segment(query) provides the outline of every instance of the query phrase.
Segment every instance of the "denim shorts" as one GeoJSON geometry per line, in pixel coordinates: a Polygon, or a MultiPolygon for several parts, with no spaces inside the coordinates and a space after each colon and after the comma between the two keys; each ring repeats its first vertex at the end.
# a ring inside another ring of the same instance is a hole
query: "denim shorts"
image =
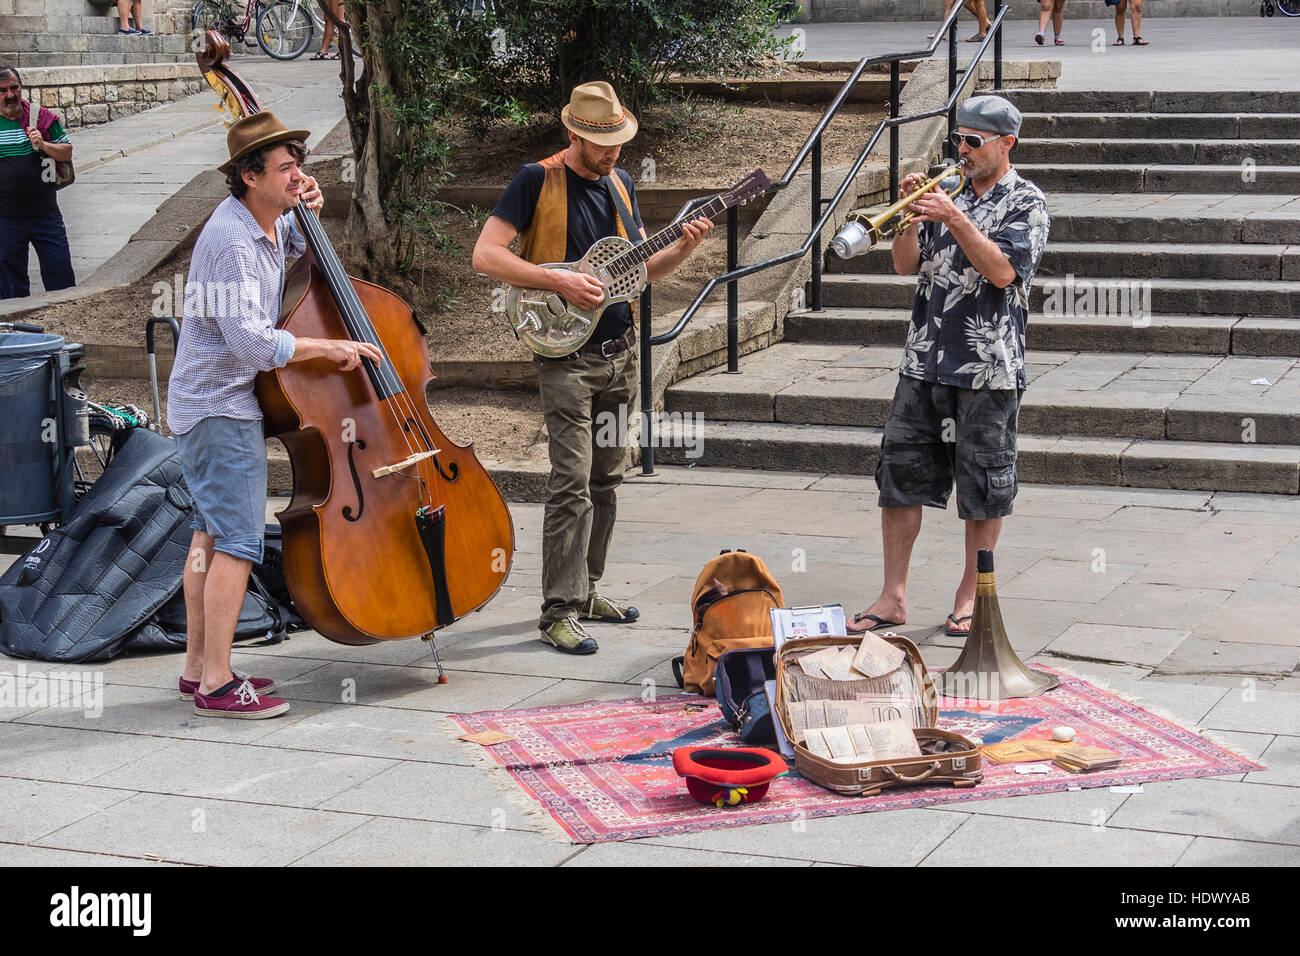
{"type": "Polygon", "coordinates": [[[1018,486],[1016,470],[1019,390],[968,389],[928,382],[901,375],[885,430],[876,475],[880,507],[907,507],[922,505],[945,508],[956,480],[958,516],[964,520],[986,520],[1010,515],[1018,486]]]}
{"type": "Polygon", "coordinates": [[[215,541],[216,550],[260,564],[263,556],[267,476],[267,461],[262,421],[239,420],[220,416],[201,419],[190,431],[177,437],[183,473],[193,504],[192,529],[208,533],[215,541]]]}

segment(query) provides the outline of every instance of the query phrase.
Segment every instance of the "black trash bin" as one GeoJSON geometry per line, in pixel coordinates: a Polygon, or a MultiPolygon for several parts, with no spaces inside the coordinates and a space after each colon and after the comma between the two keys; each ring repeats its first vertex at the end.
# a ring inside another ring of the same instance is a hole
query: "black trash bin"
{"type": "Polygon", "coordinates": [[[88,439],[86,398],[75,383],[81,368],[74,364],[85,352],[80,344],[66,344],[61,336],[44,333],[0,333],[0,526],[59,521],[75,506],[74,450],[88,439]]]}

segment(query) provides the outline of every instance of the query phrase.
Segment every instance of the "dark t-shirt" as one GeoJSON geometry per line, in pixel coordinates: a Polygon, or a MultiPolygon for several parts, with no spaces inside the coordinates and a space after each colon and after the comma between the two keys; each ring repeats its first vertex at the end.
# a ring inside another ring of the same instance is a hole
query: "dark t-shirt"
{"type": "MultiPolygon", "coordinates": [[[[45,157],[34,150],[20,121],[0,117],[0,218],[42,219],[59,215],[55,189],[55,181],[44,163],[45,157]]],[[[57,119],[44,137],[51,142],[65,143],[70,141],[57,119]]],[[[34,126],[37,109],[32,107],[32,122],[34,126]]]]}
{"type": "MultiPolygon", "coordinates": [[[[566,165],[567,228],[565,261],[572,262],[580,259],[598,239],[617,235],[613,203],[603,179],[592,181],[578,175],[566,165]]],[[[517,172],[491,214],[511,223],[522,233],[530,223],[542,188],[545,171],[539,164],[527,164],[517,172]]],[[[617,303],[605,309],[590,340],[600,342],[622,337],[631,325],[631,311],[628,303],[617,303]]],[[[627,230],[632,241],[639,242],[642,224],[632,179],[623,169],[616,169],[615,174],[619,176],[631,200],[631,210],[636,225],[627,230]]]]}

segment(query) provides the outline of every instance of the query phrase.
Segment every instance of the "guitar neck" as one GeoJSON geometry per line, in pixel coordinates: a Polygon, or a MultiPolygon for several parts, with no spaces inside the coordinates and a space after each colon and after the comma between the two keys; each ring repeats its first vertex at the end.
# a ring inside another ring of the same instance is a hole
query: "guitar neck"
{"type": "MultiPolygon", "coordinates": [[[[660,251],[667,248],[683,236],[683,223],[690,220],[684,220],[672,224],[634,247],[610,263],[611,271],[616,271],[620,274],[638,266],[660,251]]],[[[722,197],[718,196],[691,214],[689,219],[706,218],[711,219],[726,209],[727,205],[722,197]]]]}

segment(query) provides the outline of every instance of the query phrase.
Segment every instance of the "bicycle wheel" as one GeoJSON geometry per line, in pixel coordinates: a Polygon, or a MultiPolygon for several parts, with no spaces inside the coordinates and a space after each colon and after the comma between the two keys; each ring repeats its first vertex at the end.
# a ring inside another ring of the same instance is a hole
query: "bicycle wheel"
{"type": "Polygon", "coordinates": [[[1300,0],[1274,0],[1274,3],[1278,10],[1289,17],[1300,17],[1300,0]]]}
{"type": "Polygon", "coordinates": [[[74,456],[74,481],[76,496],[81,499],[99,478],[116,452],[121,440],[122,426],[108,415],[91,415],[89,423],[90,444],[77,449],[74,456]]]}
{"type": "Polygon", "coordinates": [[[274,4],[264,9],[257,19],[257,43],[267,55],[280,60],[291,60],[301,55],[311,42],[314,26],[311,16],[298,2],[274,4]]]}
{"type": "Polygon", "coordinates": [[[192,38],[196,40],[209,30],[215,30],[222,34],[229,41],[230,37],[226,30],[227,21],[221,4],[213,0],[201,0],[193,6],[191,22],[192,26],[192,38]]]}

